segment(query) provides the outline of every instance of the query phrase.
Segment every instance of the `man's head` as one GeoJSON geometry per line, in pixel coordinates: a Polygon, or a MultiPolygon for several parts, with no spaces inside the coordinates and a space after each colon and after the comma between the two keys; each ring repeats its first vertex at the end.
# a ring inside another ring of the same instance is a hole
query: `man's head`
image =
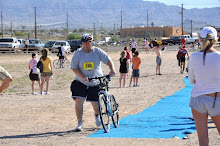
{"type": "Polygon", "coordinates": [[[82,45],[83,48],[86,49],[91,49],[93,42],[92,43],[92,38],[90,34],[83,34],[81,39],[82,45]]]}
{"type": "Polygon", "coordinates": [[[83,34],[81,38],[82,43],[85,42],[91,42],[92,40],[92,36],[89,34],[83,34]]]}

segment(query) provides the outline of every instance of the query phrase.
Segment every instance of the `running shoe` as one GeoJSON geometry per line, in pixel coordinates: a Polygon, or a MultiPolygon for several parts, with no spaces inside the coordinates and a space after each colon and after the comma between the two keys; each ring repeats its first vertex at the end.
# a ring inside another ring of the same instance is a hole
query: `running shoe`
{"type": "Polygon", "coordinates": [[[100,127],[102,123],[101,124],[100,115],[95,115],[96,125],[98,127],[100,127]]]}
{"type": "Polygon", "coordinates": [[[81,132],[83,129],[83,125],[81,124],[82,125],[78,125],[74,130],[74,131],[79,132],[81,132]]]}
{"type": "Polygon", "coordinates": [[[51,95],[51,93],[49,92],[44,93],[47,95],[51,95]]]}
{"type": "Polygon", "coordinates": [[[37,93],[35,92],[33,92],[32,95],[37,95],[37,93]]]}
{"type": "Polygon", "coordinates": [[[136,83],[136,87],[139,87],[141,85],[137,84],[136,83]]]}
{"type": "Polygon", "coordinates": [[[136,87],[135,83],[134,85],[133,83],[133,87],[136,87]]]}

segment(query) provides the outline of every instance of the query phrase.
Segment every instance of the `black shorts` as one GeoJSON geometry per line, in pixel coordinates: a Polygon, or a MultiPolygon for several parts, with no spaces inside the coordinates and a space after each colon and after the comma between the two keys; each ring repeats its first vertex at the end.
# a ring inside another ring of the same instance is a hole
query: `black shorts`
{"type": "Polygon", "coordinates": [[[137,48],[132,48],[132,53],[135,53],[136,49],[137,48]]]}
{"type": "Polygon", "coordinates": [[[34,70],[31,70],[29,74],[29,77],[31,81],[40,81],[39,74],[33,74],[32,71],[34,70]]]}
{"type": "Polygon", "coordinates": [[[185,62],[186,58],[185,60],[185,57],[182,57],[180,60],[180,62],[185,62]]]}
{"type": "Polygon", "coordinates": [[[74,80],[71,85],[72,97],[73,99],[78,98],[82,98],[87,100],[85,101],[89,101],[91,102],[93,101],[98,102],[99,97],[98,94],[99,90],[99,86],[87,86],[76,80],[74,80]]]}

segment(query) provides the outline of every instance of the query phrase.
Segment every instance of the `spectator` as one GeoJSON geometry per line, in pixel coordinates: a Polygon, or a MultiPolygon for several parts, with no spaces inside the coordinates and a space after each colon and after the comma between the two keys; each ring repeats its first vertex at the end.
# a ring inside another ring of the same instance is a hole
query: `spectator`
{"type": "Polygon", "coordinates": [[[42,61],[43,65],[43,72],[41,74],[41,95],[46,94],[46,95],[50,95],[51,93],[49,91],[49,82],[50,78],[53,74],[52,67],[52,61],[51,57],[48,56],[49,52],[50,51],[46,48],[45,47],[42,51],[42,55],[40,59],[42,61]],[[44,83],[46,82],[46,92],[43,92],[44,87],[44,83]]]}
{"type": "Polygon", "coordinates": [[[29,62],[29,69],[31,70],[29,74],[29,77],[32,82],[32,95],[37,95],[37,93],[35,91],[35,81],[37,81],[39,85],[40,90],[41,88],[39,74],[39,72],[37,68],[37,62],[38,62],[36,58],[37,54],[36,53],[32,53],[32,58],[29,62]]]}
{"type": "Polygon", "coordinates": [[[138,87],[139,86],[138,81],[138,79],[140,75],[140,68],[141,60],[139,56],[139,52],[137,50],[134,54],[134,57],[132,58],[133,68],[133,73],[132,71],[133,79],[134,81],[132,82],[134,82],[133,87],[138,87]]]}
{"type": "Polygon", "coordinates": [[[119,60],[120,62],[120,66],[119,70],[120,74],[120,79],[119,80],[120,86],[121,88],[121,83],[123,79],[123,87],[125,87],[126,77],[127,72],[128,68],[127,65],[128,67],[128,59],[126,57],[126,53],[127,52],[123,51],[121,52],[121,56],[119,60]]]}
{"type": "Polygon", "coordinates": [[[220,134],[220,76],[220,52],[216,50],[213,46],[217,41],[217,32],[215,28],[211,27],[204,27],[201,31],[200,35],[200,39],[202,44],[202,51],[191,54],[189,61],[189,67],[188,76],[191,84],[194,84],[193,88],[191,92],[191,97],[189,106],[191,107],[192,112],[196,127],[199,143],[200,146],[209,146],[208,129],[207,121],[209,115],[211,118],[220,134]]]}

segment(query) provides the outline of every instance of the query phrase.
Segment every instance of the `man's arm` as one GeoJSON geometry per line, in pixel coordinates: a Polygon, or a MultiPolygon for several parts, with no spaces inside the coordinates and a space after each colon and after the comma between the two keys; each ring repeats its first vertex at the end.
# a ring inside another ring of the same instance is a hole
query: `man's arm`
{"type": "Polygon", "coordinates": [[[84,81],[89,81],[88,78],[89,77],[85,77],[78,68],[72,68],[72,69],[76,76],[80,78],[84,81]]]}

